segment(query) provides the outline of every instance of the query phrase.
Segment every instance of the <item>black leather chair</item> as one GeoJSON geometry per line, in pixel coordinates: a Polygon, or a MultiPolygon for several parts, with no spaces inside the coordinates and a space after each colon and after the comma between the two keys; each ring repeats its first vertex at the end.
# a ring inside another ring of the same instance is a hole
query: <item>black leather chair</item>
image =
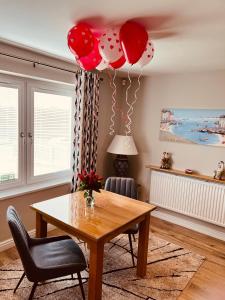
{"type": "Polygon", "coordinates": [[[14,290],[14,294],[25,276],[26,275],[29,281],[33,282],[33,286],[29,298],[32,299],[36,288],[39,282],[68,275],[73,277],[73,273],[77,273],[79,283],[83,299],[85,299],[84,291],[82,283],[82,279],[80,273],[82,271],[86,268],[86,263],[85,258],[79,246],[68,236],[61,236],[45,238],[31,238],[27,232],[14,207],[10,206],[7,211],[7,219],[15,244],[18,251],[24,268],[24,272],[15,289],[14,290]]]}
{"type": "MultiPolygon", "coordinates": [[[[105,190],[113,192],[122,195],[135,199],[137,199],[137,191],[136,184],[133,178],[117,177],[108,177],[105,183],[105,190]]],[[[125,232],[124,233],[128,234],[129,241],[130,247],[130,251],[131,253],[133,266],[135,266],[134,256],[133,252],[132,237],[132,235],[135,242],[135,234],[139,232],[138,231],[139,227],[138,224],[136,224],[129,229],[125,232]]]]}

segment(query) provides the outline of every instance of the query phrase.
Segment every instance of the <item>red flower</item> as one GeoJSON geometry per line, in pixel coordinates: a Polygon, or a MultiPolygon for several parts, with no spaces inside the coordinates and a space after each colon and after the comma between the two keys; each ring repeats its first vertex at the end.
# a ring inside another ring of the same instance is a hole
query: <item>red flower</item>
{"type": "Polygon", "coordinates": [[[81,173],[78,174],[78,177],[80,180],[79,190],[93,190],[99,192],[102,187],[103,183],[103,178],[99,176],[92,170],[88,173],[86,170],[82,170],[81,173]]]}

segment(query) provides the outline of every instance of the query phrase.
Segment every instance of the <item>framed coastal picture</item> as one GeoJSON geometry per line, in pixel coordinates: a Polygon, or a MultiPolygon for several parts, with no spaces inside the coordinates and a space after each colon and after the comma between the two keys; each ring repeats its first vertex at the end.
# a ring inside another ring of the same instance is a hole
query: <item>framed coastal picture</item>
{"type": "Polygon", "coordinates": [[[205,109],[182,109],[171,108],[167,109],[161,109],[160,132],[160,140],[186,143],[206,145],[225,147],[225,109],[217,109],[213,110],[205,109]]]}

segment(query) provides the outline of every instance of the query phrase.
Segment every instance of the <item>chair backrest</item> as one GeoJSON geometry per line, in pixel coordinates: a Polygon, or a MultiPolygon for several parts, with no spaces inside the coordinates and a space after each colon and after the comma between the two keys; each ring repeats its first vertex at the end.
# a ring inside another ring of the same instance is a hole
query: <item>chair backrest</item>
{"type": "Polygon", "coordinates": [[[28,275],[35,273],[34,272],[35,264],[34,264],[29,248],[30,238],[17,212],[13,206],[9,206],[7,210],[7,219],[10,229],[11,233],[22,262],[24,269],[25,272],[28,278],[28,279],[32,277],[28,275]]]}
{"type": "Polygon", "coordinates": [[[137,191],[136,184],[133,178],[117,177],[108,177],[105,183],[105,190],[109,191],[122,195],[135,199],[137,199],[137,191]]]}

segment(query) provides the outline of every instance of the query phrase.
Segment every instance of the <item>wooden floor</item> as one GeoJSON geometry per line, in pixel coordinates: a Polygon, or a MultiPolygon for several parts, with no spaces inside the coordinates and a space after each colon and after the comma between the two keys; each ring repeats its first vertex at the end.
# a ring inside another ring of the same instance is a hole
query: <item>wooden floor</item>
{"type": "MultiPolygon", "coordinates": [[[[225,300],[225,242],[212,238],[182,227],[152,217],[151,222],[151,230],[158,236],[189,249],[206,257],[205,261],[192,279],[179,298],[179,300],[225,300]]],[[[18,258],[17,250],[14,247],[8,250],[0,253],[0,266],[7,264],[18,258]]],[[[49,235],[55,235],[62,233],[58,230],[54,230],[49,235]]]]}
{"type": "Polygon", "coordinates": [[[225,242],[204,235],[168,222],[160,220],[156,218],[152,218],[151,230],[158,236],[182,246],[190,250],[206,257],[205,261],[192,279],[179,298],[179,300],[225,300],[225,242]]]}

